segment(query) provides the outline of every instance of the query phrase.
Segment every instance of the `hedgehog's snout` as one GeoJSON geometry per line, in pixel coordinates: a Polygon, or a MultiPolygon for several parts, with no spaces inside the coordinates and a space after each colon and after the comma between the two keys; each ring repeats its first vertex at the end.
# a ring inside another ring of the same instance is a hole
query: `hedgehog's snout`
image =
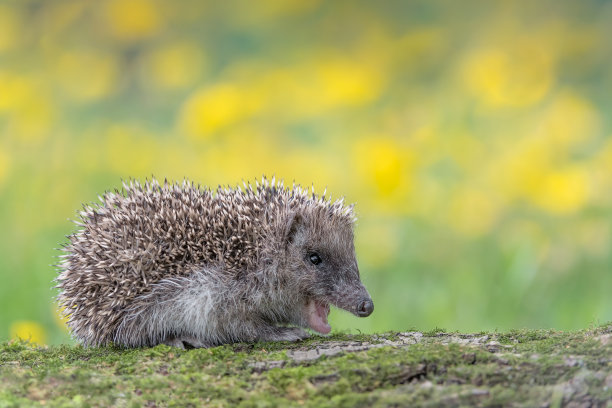
{"type": "Polygon", "coordinates": [[[360,282],[355,285],[345,285],[335,288],[332,295],[328,299],[329,302],[340,308],[350,312],[359,317],[366,317],[372,314],[374,306],[371,296],[361,282],[360,282]]]}
{"type": "Polygon", "coordinates": [[[374,309],[374,305],[371,299],[368,298],[363,300],[358,304],[357,311],[357,315],[360,317],[366,317],[370,315],[373,311],[374,309]]]}

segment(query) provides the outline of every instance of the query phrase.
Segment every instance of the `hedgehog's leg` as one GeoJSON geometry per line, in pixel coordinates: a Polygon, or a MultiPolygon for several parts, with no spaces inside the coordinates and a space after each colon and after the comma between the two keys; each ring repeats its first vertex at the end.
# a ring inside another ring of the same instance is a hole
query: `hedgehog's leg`
{"type": "Polygon", "coordinates": [[[164,344],[173,347],[184,349],[186,348],[182,340],[179,339],[175,337],[169,337],[164,340],[162,344],[164,344]]]}
{"type": "Polygon", "coordinates": [[[187,277],[180,277],[165,279],[152,285],[151,291],[135,298],[129,308],[125,310],[125,315],[116,332],[114,338],[115,343],[129,347],[152,346],[163,344],[183,348],[191,348],[208,347],[219,343],[219,310],[216,306],[218,289],[214,287],[210,280],[201,270],[193,273],[187,277]]]}
{"type": "Polygon", "coordinates": [[[311,336],[306,331],[301,328],[297,327],[271,327],[270,330],[265,331],[260,337],[259,340],[264,341],[289,341],[293,342],[303,340],[311,336]]]}
{"type": "Polygon", "coordinates": [[[205,348],[211,347],[211,344],[202,341],[196,337],[183,335],[176,337],[167,337],[162,343],[172,347],[176,347],[182,349],[205,348]]]}

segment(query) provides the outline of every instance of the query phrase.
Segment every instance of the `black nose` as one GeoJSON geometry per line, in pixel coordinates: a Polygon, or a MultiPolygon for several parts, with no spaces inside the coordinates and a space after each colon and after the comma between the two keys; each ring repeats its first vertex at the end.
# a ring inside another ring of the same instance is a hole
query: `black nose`
{"type": "Polygon", "coordinates": [[[357,309],[357,314],[361,317],[366,317],[370,315],[373,312],[374,308],[373,302],[371,300],[367,299],[360,302],[357,309]]]}

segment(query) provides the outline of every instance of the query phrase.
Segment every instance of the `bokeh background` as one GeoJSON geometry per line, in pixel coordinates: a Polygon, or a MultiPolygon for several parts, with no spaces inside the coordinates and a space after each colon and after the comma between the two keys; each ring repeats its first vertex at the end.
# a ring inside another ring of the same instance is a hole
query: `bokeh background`
{"type": "Polygon", "coordinates": [[[361,1],[273,0],[247,1],[65,0],[43,1],[0,1],[0,340],[18,336],[49,344],[71,341],[52,303],[55,255],[82,203],[96,201],[100,192],[120,187],[122,178],[187,178],[207,185],[236,184],[267,174],[327,190],[358,204],[357,248],[362,276],[375,300],[376,312],[365,320],[335,310],[330,317],[335,329],[371,331],[442,328],[465,331],[530,327],[575,329],[612,320],[612,1],[361,1]]]}

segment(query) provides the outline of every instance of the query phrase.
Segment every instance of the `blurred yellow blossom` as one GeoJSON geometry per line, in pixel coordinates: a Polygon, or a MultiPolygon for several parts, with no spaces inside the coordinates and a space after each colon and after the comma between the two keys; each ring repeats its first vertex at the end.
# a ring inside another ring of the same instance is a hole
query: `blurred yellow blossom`
{"type": "Polygon", "coordinates": [[[182,88],[191,85],[201,77],[204,64],[204,54],[201,46],[191,42],[174,42],[162,46],[153,50],[144,57],[142,63],[142,68],[146,76],[146,86],[154,86],[163,89],[171,89],[182,88]]]}
{"type": "Polygon", "coordinates": [[[328,57],[330,58],[323,57],[316,67],[320,82],[314,90],[319,94],[316,97],[318,103],[331,106],[358,105],[371,101],[379,95],[382,87],[383,77],[373,66],[368,64],[364,61],[328,57]]]}
{"type": "Polygon", "coordinates": [[[547,173],[552,165],[553,152],[549,145],[534,138],[526,138],[515,142],[513,146],[507,148],[497,156],[496,160],[490,161],[485,175],[491,185],[495,186],[497,191],[507,203],[511,203],[526,197],[540,194],[542,175],[547,173]]]}
{"type": "Polygon", "coordinates": [[[385,136],[358,139],[353,146],[353,163],[359,176],[359,188],[368,191],[375,196],[382,198],[368,204],[374,204],[379,211],[406,214],[413,212],[416,204],[413,196],[415,187],[414,174],[417,161],[414,153],[396,140],[385,136]]]}
{"type": "Polygon", "coordinates": [[[354,59],[329,56],[327,52],[321,52],[322,56],[312,58],[301,66],[293,67],[293,73],[289,72],[289,76],[283,78],[289,81],[283,88],[285,95],[285,104],[289,105],[300,116],[319,115],[327,113],[330,109],[363,105],[374,100],[380,95],[384,82],[384,78],[374,64],[354,59]]]}
{"type": "Polygon", "coordinates": [[[221,83],[198,90],[182,105],[179,117],[179,126],[187,135],[195,139],[207,138],[216,132],[236,123],[252,114],[259,108],[260,104],[257,98],[249,93],[248,89],[243,89],[236,84],[230,83],[221,83]]]}
{"type": "Polygon", "coordinates": [[[153,1],[149,0],[109,0],[105,5],[105,11],[106,21],[112,34],[119,39],[129,41],[138,40],[152,36],[159,31],[163,24],[162,17],[159,10],[153,1]]]}
{"type": "Polygon", "coordinates": [[[377,65],[355,59],[332,56],[326,51],[321,51],[322,55],[304,59],[294,65],[268,67],[246,64],[236,67],[235,71],[243,84],[265,109],[266,113],[271,117],[305,118],[328,114],[332,109],[347,108],[364,105],[373,101],[381,95],[385,80],[377,65]]]}
{"type": "Polygon", "coordinates": [[[23,105],[31,97],[36,94],[35,85],[31,78],[24,75],[20,75],[6,71],[0,71],[0,113],[14,111],[23,105]]]}
{"type": "Polygon", "coordinates": [[[274,146],[267,146],[262,141],[266,137],[252,127],[238,126],[227,133],[219,142],[208,147],[198,159],[195,170],[199,174],[206,174],[205,178],[212,177],[220,168],[224,168],[224,178],[211,181],[216,184],[236,182],[253,177],[260,178],[263,170],[273,168],[278,164],[278,160],[274,160],[276,151],[274,146]]]}
{"type": "Polygon", "coordinates": [[[502,45],[495,47],[478,49],[468,54],[461,69],[462,79],[475,97],[492,106],[507,106],[514,107],[527,106],[539,101],[548,93],[554,81],[553,60],[547,49],[535,44],[533,39],[517,39],[511,47],[502,45]]]}
{"type": "Polygon", "coordinates": [[[40,141],[48,135],[49,129],[55,118],[56,111],[50,98],[50,92],[47,88],[47,84],[41,79],[33,75],[29,76],[0,71],[0,114],[7,113],[8,134],[11,138],[33,141],[40,141]]]}
{"type": "Polygon", "coordinates": [[[585,142],[592,139],[599,127],[600,123],[599,116],[591,103],[583,97],[576,93],[567,90],[557,95],[538,120],[539,124],[536,137],[542,138],[548,142],[550,148],[567,154],[571,154],[572,150],[578,143],[585,142]]]}
{"type": "Polygon", "coordinates": [[[9,330],[10,338],[17,338],[25,340],[29,340],[29,341],[43,346],[46,342],[46,330],[39,323],[32,321],[14,321],[10,326],[9,330]]]}
{"type": "Polygon", "coordinates": [[[532,190],[530,199],[537,205],[545,210],[555,214],[566,214],[575,212],[581,209],[587,203],[589,196],[589,180],[588,173],[578,165],[574,165],[548,171],[541,175],[537,186],[532,190]]]}
{"type": "Polygon", "coordinates": [[[396,142],[384,137],[379,138],[361,139],[355,145],[355,163],[361,171],[363,178],[363,182],[371,182],[383,196],[387,196],[394,192],[400,185],[402,178],[405,177],[402,170],[404,165],[399,147],[396,142]]]}
{"type": "Polygon", "coordinates": [[[65,94],[77,101],[91,101],[99,99],[108,95],[114,90],[118,83],[119,67],[116,57],[110,54],[98,51],[80,50],[72,50],[61,53],[56,62],[54,71],[56,83],[65,94]]]}

